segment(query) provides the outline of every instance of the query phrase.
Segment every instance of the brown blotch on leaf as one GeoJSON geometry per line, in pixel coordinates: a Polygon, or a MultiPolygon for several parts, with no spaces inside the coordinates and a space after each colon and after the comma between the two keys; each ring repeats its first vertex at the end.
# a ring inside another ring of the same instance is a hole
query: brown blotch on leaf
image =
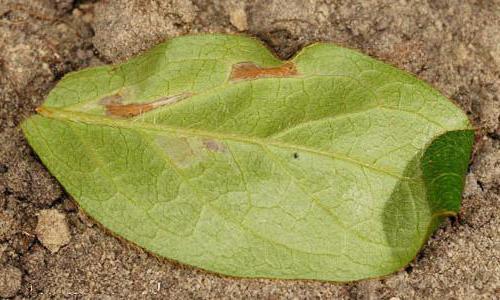
{"type": "Polygon", "coordinates": [[[112,116],[125,117],[125,118],[137,116],[141,114],[149,111],[155,108],[151,103],[138,104],[140,103],[123,104],[119,103],[110,103],[106,105],[106,114],[112,116]]]}
{"type": "Polygon", "coordinates": [[[205,139],[201,142],[203,142],[204,147],[208,150],[212,152],[224,152],[226,151],[226,147],[221,143],[211,139],[205,139]]]}
{"type": "Polygon", "coordinates": [[[133,103],[125,104],[121,103],[123,98],[120,94],[116,94],[109,96],[103,98],[100,103],[104,105],[106,109],[106,114],[110,116],[123,117],[125,118],[134,117],[162,106],[169,105],[175,103],[192,95],[191,93],[183,93],[175,95],[161,98],[152,102],[142,103],[133,103]]]}
{"type": "Polygon", "coordinates": [[[288,77],[298,75],[298,73],[295,64],[292,62],[287,62],[282,65],[278,67],[261,67],[251,62],[244,62],[233,65],[230,77],[230,81],[241,80],[245,80],[261,78],[272,77],[288,77]]]}

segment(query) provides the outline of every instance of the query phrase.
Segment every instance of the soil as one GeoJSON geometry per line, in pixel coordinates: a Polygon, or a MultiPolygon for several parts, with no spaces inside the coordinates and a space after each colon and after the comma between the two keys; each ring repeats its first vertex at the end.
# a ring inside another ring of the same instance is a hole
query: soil
{"type": "Polygon", "coordinates": [[[500,94],[500,1],[405,1],[263,0],[247,1],[225,0],[110,0],[106,1],[64,0],[0,0],[0,297],[30,298],[287,298],[396,299],[493,299],[500,294],[500,94]],[[467,177],[462,210],[458,218],[448,220],[434,235],[412,264],[400,272],[384,278],[340,285],[324,282],[235,279],[213,274],[160,259],[111,235],[87,217],[43,166],[27,144],[18,125],[34,111],[57,81],[66,73],[90,66],[119,62],[173,36],[197,32],[240,32],[262,38],[281,58],[288,58],[305,45],[315,41],[331,41],[344,46],[354,48],[411,72],[430,83],[457,103],[470,117],[477,128],[477,141],[467,177]],[[40,215],[48,214],[58,215],[57,221],[66,236],[50,237],[64,243],[48,248],[37,235],[40,215]]]}

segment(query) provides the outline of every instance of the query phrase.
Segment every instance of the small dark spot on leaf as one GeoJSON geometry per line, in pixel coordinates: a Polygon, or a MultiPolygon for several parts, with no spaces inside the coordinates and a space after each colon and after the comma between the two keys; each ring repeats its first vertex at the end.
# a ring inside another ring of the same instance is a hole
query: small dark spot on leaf
{"type": "Polygon", "coordinates": [[[294,158],[297,159],[299,158],[299,155],[296,151],[293,155],[294,158]]]}

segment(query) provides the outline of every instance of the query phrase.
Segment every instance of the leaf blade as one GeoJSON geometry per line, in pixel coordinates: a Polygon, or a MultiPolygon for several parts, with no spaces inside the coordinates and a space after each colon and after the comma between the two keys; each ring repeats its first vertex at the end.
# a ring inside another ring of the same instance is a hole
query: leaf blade
{"type": "MultiPolygon", "coordinates": [[[[419,82],[415,84],[421,95],[435,99],[417,106],[405,98],[394,106],[393,91],[381,95],[366,88],[381,85],[372,73],[373,65],[399,80],[415,80],[401,72],[363,56],[359,64],[369,69],[353,80],[353,74],[317,76],[318,68],[335,69],[316,64],[317,56],[328,54],[345,51],[343,58],[333,64],[344,66],[360,54],[342,48],[321,46],[319,51],[310,46],[294,58],[300,76],[277,78],[269,77],[222,83],[187,99],[129,118],[113,118],[100,111],[65,103],[62,107],[48,101],[36,116],[26,121],[23,128],[28,140],[48,168],[87,212],[114,232],[162,256],[228,275],[254,277],[295,278],[346,281],[388,274],[405,265],[415,256],[434,226],[437,209],[432,204],[456,211],[459,207],[461,189],[473,133],[466,117],[446,99],[419,82]],[[454,175],[441,182],[451,188],[450,197],[439,205],[439,185],[432,181],[451,169],[454,175]],[[468,134],[441,141],[438,137],[462,130],[468,134]],[[311,67],[316,73],[307,76],[307,67],[311,67]],[[453,148],[462,149],[461,155],[454,155],[453,148]],[[453,164],[445,163],[451,156],[453,164]],[[431,110],[440,107],[438,114],[431,110]],[[439,164],[429,163],[437,159],[439,164]]],[[[99,96],[90,95],[87,101],[99,106],[99,99],[110,93],[106,92],[99,96]]],[[[232,68],[226,67],[218,76],[228,78],[232,68]]],[[[131,99],[124,101],[145,102],[148,97],[131,99]]],[[[272,60],[270,66],[279,66],[281,62],[272,60]]],[[[185,93],[191,90],[175,90],[185,93]]]]}

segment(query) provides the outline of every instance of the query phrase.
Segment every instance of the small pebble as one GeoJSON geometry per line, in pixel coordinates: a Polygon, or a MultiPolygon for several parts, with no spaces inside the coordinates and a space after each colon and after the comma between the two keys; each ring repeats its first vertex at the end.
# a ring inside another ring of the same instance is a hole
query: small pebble
{"type": "Polygon", "coordinates": [[[52,253],[56,253],[63,246],[68,244],[70,240],[70,233],[68,225],[66,221],[65,215],[60,212],[56,209],[48,209],[44,210],[41,210],[38,216],[38,223],[36,229],[36,234],[38,239],[42,244],[45,247],[52,253]]]}
{"type": "Polygon", "coordinates": [[[75,17],[81,17],[83,13],[82,12],[80,9],[76,8],[74,10],[73,8],[72,15],[75,17]]]}

